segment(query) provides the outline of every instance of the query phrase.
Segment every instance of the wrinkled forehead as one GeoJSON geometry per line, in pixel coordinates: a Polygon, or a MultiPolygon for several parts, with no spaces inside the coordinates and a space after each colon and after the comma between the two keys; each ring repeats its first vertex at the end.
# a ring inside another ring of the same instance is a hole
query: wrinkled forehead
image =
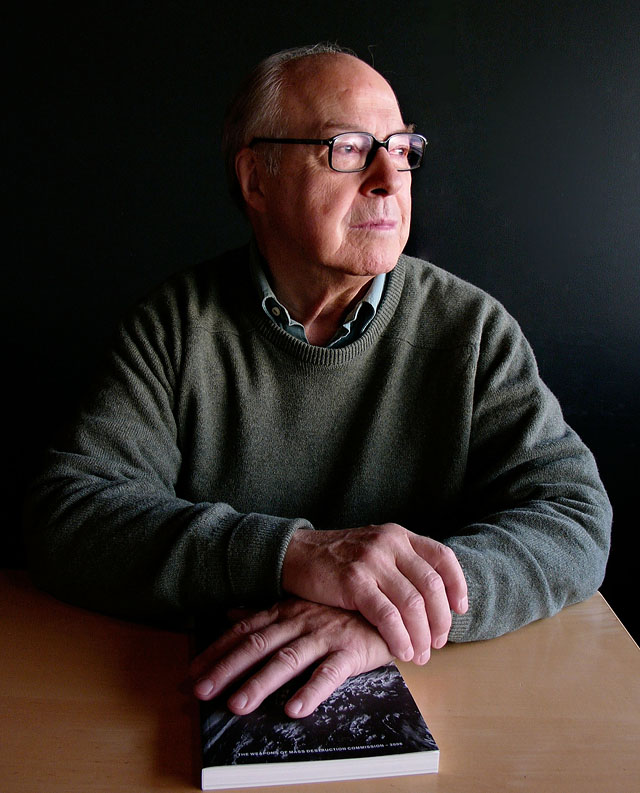
{"type": "Polygon", "coordinates": [[[352,56],[341,53],[304,59],[293,64],[289,70],[283,88],[282,99],[283,119],[291,134],[302,135],[330,135],[342,131],[359,129],[376,133],[384,129],[389,133],[403,129],[404,125],[396,97],[391,87],[381,75],[362,61],[352,56]]]}

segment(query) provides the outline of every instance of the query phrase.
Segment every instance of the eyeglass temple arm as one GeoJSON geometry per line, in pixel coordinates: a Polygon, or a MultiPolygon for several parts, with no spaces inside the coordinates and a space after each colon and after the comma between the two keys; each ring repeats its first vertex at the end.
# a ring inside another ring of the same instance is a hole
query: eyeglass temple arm
{"type": "Polygon", "coordinates": [[[297,138],[280,138],[254,137],[249,144],[251,148],[254,144],[261,143],[278,143],[301,144],[313,144],[330,146],[333,139],[319,139],[297,138]]]}

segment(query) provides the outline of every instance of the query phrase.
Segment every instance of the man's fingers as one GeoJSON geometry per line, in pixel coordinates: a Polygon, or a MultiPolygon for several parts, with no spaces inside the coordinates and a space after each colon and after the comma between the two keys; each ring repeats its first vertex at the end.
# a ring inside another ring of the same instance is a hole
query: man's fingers
{"type": "Polygon", "coordinates": [[[313,712],[315,708],[331,695],[346,679],[358,671],[354,666],[353,657],[349,652],[339,651],[330,654],[316,669],[307,683],[301,687],[285,705],[285,711],[291,718],[304,718],[313,712]]]}
{"type": "Polygon", "coordinates": [[[190,666],[190,674],[193,679],[198,679],[220,658],[230,651],[244,640],[248,634],[255,630],[261,630],[274,622],[274,615],[272,610],[266,610],[255,613],[243,611],[241,616],[230,629],[226,631],[193,660],[190,666]]]}
{"type": "Polygon", "coordinates": [[[379,589],[375,582],[371,581],[357,589],[354,598],[354,607],[373,625],[377,628],[393,656],[401,660],[408,661],[414,657],[414,650],[409,632],[401,614],[399,610],[384,592],[379,589]]]}
{"type": "Polygon", "coordinates": [[[468,609],[468,594],[466,580],[461,566],[453,550],[447,546],[432,539],[411,533],[409,536],[411,544],[415,551],[438,573],[444,584],[450,608],[459,614],[464,614],[468,609]]]}
{"type": "Polygon", "coordinates": [[[450,607],[444,583],[440,575],[417,554],[398,560],[398,567],[385,577],[384,581],[376,585],[373,580],[358,585],[353,606],[377,628],[393,655],[402,660],[411,660],[422,665],[429,660],[431,647],[440,648],[446,643],[451,625],[450,607]]]}
{"type": "MultiPolygon", "coordinates": [[[[405,574],[403,570],[399,568],[399,573],[389,578],[381,590],[387,598],[396,605],[401,620],[409,636],[412,650],[411,656],[401,660],[411,660],[422,665],[429,660],[432,641],[433,631],[427,608],[428,602],[424,592],[415,586],[410,577],[405,574]]],[[[436,630],[441,630],[440,626],[436,625],[436,630]]],[[[437,632],[435,636],[441,635],[437,632]]]]}
{"type": "MultiPolygon", "coordinates": [[[[446,643],[451,625],[451,613],[445,585],[439,574],[416,554],[414,557],[399,562],[399,570],[415,587],[422,599],[425,613],[425,619],[428,626],[427,630],[429,646],[440,649],[446,643]]],[[[413,661],[417,661],[416,656],[413,661]]]]}
{"type": "Polygon", "coordinates": [[[281,647],[270,659],[267,663],[238,689],[229,699],[227,703],[230,709],[239,715],[243,715],[252,711],[260,705],[266,697],[300,674],[323,655],[327,649],[326,644],[320,636],[305,636],[281,647]]]}
{"type": "Polygon", "coordinates": [[[204,652],[192,666],[192,676],[197,678],[193,691],[199,699],[211,699],[265,658],[277,651],[299,633],[299,627],[295,620],[262,626],[264,619],[262,611],[259,619],[242,621],[204,652]]]}

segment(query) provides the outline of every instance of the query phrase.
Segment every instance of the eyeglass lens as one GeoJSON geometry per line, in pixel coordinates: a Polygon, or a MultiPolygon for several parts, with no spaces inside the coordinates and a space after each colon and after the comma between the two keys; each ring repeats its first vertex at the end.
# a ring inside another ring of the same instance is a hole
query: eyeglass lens
{"type": "MultiPolygon", "coordinates": [[[[370,155],[374,145],[374,137],[364,133],[343,133],[334,138],[331,154],[332,156],[331,167],[336,170],[350,172],[361,170],[368,165],[370,155]]],[[[419,167],[424,151],[424,141],[419,135],[407,133],[399,133],[390,136],[384,146],[395,163],[397,170],[402,171],[413,169],[419,167]]]]}

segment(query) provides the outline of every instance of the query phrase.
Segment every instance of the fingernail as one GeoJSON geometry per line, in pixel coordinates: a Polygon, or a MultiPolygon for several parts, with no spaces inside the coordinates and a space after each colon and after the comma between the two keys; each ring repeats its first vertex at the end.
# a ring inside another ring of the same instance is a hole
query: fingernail
{"type": "Polygon", "coordinates": [[[468,601],[468,597],[465,596],[460,602],[459,607],[459,613],[463,614],[464,612],[465,614],[468,609],[469,605],[468,601]]]}
{"type": "Polygon", "coordinates": [[[400,660],[405,661],[412,661],[414,654],[414,649],[410,646],[404,650],[400,655],[400,660]]]}
{"type": "Polygon", "coordinates": [[[240,709],[244,709],[248,703],[248,699],[247,695],[243,692],[237,692],[228,700],[228,704],[231,708],[240,709]]]}
{"type": "Polygon", "coordinates": [[[433,642],[432,645],[435,649],[440,649],[445,645],[447,640],[447,636],[445,635],[441,635],[443,636],[436,637],[433,642]]]}
{"type": "Polygon", "coordinates": [[[426,664],[430,657],[430,655],[429,651],[424,651],[419,657],[417,661],[418,665],[422,665],[426,664]]]}
{"type": "Polygon", "coordinates": [[[294,699],[287,704],[287,711],[290,715],[295,716],[301,711],[303,706],[303,702],[299,699],[294,699]]]}
{"type": "Polygon", "coordinates": [[[214,688],[214,687],[210,680],[206,678],[198,680],[194,687],[194,691],[196,696],[203,697],[210,695],[214,688]]]}

